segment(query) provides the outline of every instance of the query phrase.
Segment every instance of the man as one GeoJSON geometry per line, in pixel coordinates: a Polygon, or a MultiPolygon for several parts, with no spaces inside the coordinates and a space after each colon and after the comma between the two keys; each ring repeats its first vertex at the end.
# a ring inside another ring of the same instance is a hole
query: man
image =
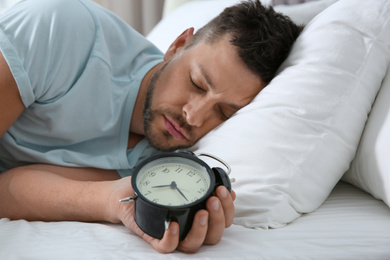
{"type": "Polygon", "coordinates": [[[212,129],[219,125],[252,100],[257,93],[271,80],[301,30],[286,17],[276,13],[270,8],[264,8],[258,1],[248,2],[229,8],[194,35],[192,28],[188,29],[173,42],[164,56],[150,43],[109,12],[88,0],[32,0],[19,3],[0,18],[0,179],[0,218],[53,221],[61,220],[122,222],[126,227],[140,236],[160,252],[168,253],[177,249],[189,253],[197,251],[202,244],[216,244],[221,239],[224,229],[233,223],[235,192],[230,195],[224,187],[219,187],[216,192],[207,202],[206,209],[197,212],[191,230],[185,239],[179,242],[178,223],[172,223],[160,241],[143,233],[134,222],[134,204],[120,204],[119,199],[133,195],[130,185],[131,172],[140,160],[160,150],[167,151],[191,146],[212,129]]]}

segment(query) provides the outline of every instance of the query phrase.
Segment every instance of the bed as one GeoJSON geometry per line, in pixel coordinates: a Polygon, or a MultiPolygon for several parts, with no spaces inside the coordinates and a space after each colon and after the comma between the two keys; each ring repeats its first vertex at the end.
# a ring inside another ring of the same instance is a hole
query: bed
{"type": "Polygon", "coordinates": [[[330,196],[320,208],[314,212],[303,216],[292,223],[282,228],[265,230],[261,229],[249,229],[238,225],[234,225],[225,231],[222,241],[217,246],[203,246],[197,254],[189,255],[178,252],[168,255],[162,255],[154,251],[150,246],[134,235],[128,232],[124,226],[118,224],[67,222],[58,222],[48,223],[42,222],[10,221],[6,219],[0,219],[0,238],[1,246],[0,259],[139,259],[310,259],[389,259],[390,230],[390,209],[382,202],[375,199],[370,195],[348,184],[340,183],[335,188],[330,196]]]}
{"type": "MultiPolygon", "coordinates": [[[[232,168],[233,188],[237,192],[235,224],[226,230],[220,244],[213,246],[204,246],[195,254],[172,253],[167,255],[159,254],[141,239],[119,224],[70,222],[48,222],[0,219],[0,259],[367,259],[390,259],[390,165],[389,160],[390,134],[390,71],[390,3],[385,0],[320,0],[297,5],[276,5],[275,9],[290,16],[293,20],[307,25],[275,79],[250,105],[240,111],[230,120],[207,135],[192,149],[196,152],[209,152],[229,162],[232,168]]],[[[239,0],[212,0],[208,1],[192,1],[179,7],[163,19],[147,37],[165,52],[173,38],[188,27],[198,28],[225,8],[239,0]]]]}

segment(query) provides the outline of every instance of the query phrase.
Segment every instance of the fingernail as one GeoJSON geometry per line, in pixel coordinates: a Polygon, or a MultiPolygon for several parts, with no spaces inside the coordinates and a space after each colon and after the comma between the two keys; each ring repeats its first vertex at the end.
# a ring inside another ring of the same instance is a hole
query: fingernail
{"type": "Polygon", "coordinates": [[[223,198],[227,198],[228,194],[227,195],[227,190],[223,188],[221,189],[220,190],[220,196],[223,198]]]}
{"type": "Polygon", "coordinates": [[[217,200],[213,201],[211,204],[211,208],[217,211],[219,208],[219,201],[217,200]]]}
{"type": "Polygon", "coordinates": [[[172,235],[176,235],[178,231],[178,230],[177,226],[173,226],[171,229],[171,233],[172,235]]]}
{"type": "Polygon", "coordinates": [[[203,215],[205,216],[201,216],[199,219],[199,223],[203,226],[207,224],[208,219],[207,215],[203,215]]]}

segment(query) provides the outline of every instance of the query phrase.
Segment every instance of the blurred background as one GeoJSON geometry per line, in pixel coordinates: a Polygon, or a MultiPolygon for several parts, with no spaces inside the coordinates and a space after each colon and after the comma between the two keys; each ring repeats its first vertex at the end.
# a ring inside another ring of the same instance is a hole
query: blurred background
{"type": "MultiPolygon", "coordinates": [[[[118,15],[139,32],[146,36],[157,23],[174,9],[181,5],[194,0],[93,0],[108,9],[114,12],[118,15]]],[[[283,4],[288,5],[301,3],[315,0],[260,0],[264,3],[270,3],[274,5],[279,5],[283,4]]],[[[200,1],[216,1],[214,0],[197,0],[200,1]]]]}
{"type": "MultiPolygon", "coordinates": [[[[93,0],[108,9],[114,12],[139,32],[144,35],[147,35],[150,31],[158,22],[162,18],[164,11],[164,0],[93,0]]],[[[181,0],[181,2],[185,2],[188,0],[181,0]]]]}
{"type": "MultiPolygon", "coordinates": [[[[174,9],[181,5],[194,0],[93,0],[96,2],[106,8],[114,12],[140,33],[146,36],[160,20],[174,9]]],[[[260,0],[264,3],[276,5],[285,4],[295,4],[310,1],[316,1],[314,0],[260,0]]],[[[7,8],[20,0],[0,0],[0,13],[7,8]]],[[[224,1],[222,0],[196,0],[199,1],[224,1]]]]}

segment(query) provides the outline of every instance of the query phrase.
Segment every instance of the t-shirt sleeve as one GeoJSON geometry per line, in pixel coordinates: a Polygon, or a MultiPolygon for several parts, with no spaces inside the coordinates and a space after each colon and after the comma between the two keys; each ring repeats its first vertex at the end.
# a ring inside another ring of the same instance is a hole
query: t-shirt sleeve
{"type": "Polygon", "coordinates": [[[0,49],[8,64],[18,86],[23,103],[27,107],[36,102],[50,102],[66,93],[68,89],[62,86],[72,86],[79,78],[92,51],[96,35],[96,27],[94,19],[81,0],[44,0],[38,1],[30,0],[20,2],[0,16],[0,49]]]}

